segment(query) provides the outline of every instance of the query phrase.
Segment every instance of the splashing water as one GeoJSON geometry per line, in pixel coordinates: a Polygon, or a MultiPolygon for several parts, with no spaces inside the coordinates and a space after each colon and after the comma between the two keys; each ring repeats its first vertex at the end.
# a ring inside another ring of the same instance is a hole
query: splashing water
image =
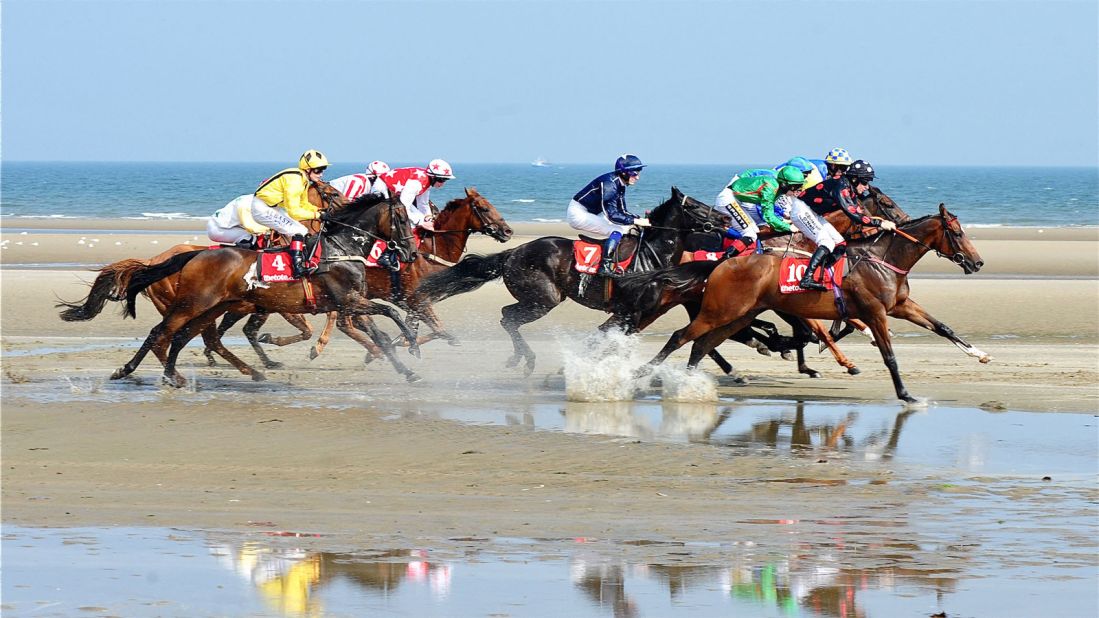
{"type": "MultiPolygon", "coordinates": [[[[646,389],[652,378],[634,378],[634,372],[647,361],[640,351],[640,338],[626,336],[622,331],[611,331],[606,333],[596,333],[582,339],[558,339],[564,364],[566,400],[576,402],[600,402],[633,400],[639,389],[646,389]]],[[[663,386],[663,398],[670,401],[689,402],[715,401],[717,397],[716,382],[705,372],[667,366],[661,366],[655,375],[661,378],[663,386]]]]}
{"type": "Polygon", "coordinates": [[[664,401],[687,402],[711,402],[717,400],[717,385],[712,376],[701,370],[692,370],[684,368],[665,365],[660,367],[657,373],[661,378],[663,387],[663,397],[664,401]]]}
{"type": "Polygon", "coordinates": [[[596,333],[581,339],[558,339],[563,358],[566,395],[567,401],[586,402],[598,402],[631,400],[639,386],[644,386],[644,381],[635,379],[633,375],[636,369],[645,363],[638,350],[638,341],[618,330],[605,333],[596,333]]]}

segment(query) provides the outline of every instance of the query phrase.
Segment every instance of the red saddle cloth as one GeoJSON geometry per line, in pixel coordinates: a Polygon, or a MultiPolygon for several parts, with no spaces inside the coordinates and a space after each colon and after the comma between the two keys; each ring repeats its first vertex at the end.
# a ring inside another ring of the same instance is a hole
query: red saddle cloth
{"type": "MultiPolygon", "coordinates": [[[[285,251],[269,252],[261,252],[257,264],[260,280],[266,283],[295,281],[292,272],[292,263],[289,253],[285,251]]],[[[314,248],[313,253],[306,261],[305,267],[315,267],[320,263],[321,243],[317,242],[314,248]]]]}
{"type": "MultiPolygon", "coordinates": [[[[809,260],[806,258],[784,257],[781,263],[779,277],[779,288],[781,293],[787,294],[806,292],[799,284],[801,279],[807,269],[809,260]]],[[[828,269],[819,269],[815,275],[814,280],[824,285],[828,290],[832,290],[837,285],[841,286],[843,277],[846,270],[846,257],[842,257],[835,265],[828,269]]]]}
{"type": "MultiPolygon", "coordinates": [[[[387,245],[387,241],[381,240],[377,240],[372,247],[370,251],[365,258],[367,267],[380,267],[376,260],[385,252],[387,245]]],[[[419,247],[420,239],[419,228],[413,228],[412,232],[413,240],[413,246],[419,247]]],[[[398,271],[403,269],[406,265],[402,262],[398,262],[398,271]]]]}
{"type": "MultiPolygon", "coordinates": [[[[582,240],[574,240],[574,251],[575,271],[587,274],[597,274],[600,266],[603,248],[602,243],[592,243],[582,240]]],[[[632,254],[617,263],[617,268],[624,272],[632,262],[633,256],[632,254]]]]}
{"type": "MultiPolygon", "coordinates": [[[[699,250],[692,252],[692,261],[717,261],[723,258],[725,251],[734,245],[736,241],[727,237],[723,239],[722,251],[716,251],[699,250]]],[[[736,256],[749,255],[755,252],[756,244],[754,243],[743,248],[736,256]]]]}

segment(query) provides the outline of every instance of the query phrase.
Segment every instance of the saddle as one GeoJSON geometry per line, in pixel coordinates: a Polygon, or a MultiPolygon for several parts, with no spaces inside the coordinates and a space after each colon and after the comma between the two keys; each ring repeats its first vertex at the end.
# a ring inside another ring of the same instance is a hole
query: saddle
{"type": "MultiPolygon", "coordinates": [[[[256,278],[264,283],[277,282],[287,282],[296,280],[292,274],[291,259],[286,245],[258,248],[259,257],[256,261],[256,278]]],[[[307,237],[302,255],[306,256],[304,266],[308,268],[316,268],[320,265],[323,252],[323,246],[320,235],[307,237]]]]}
{"type": "MultiPolygon", "coordinates": [[[[603,240],[596,239],[580,234],[578,240],[573,240],[574,262],[574,267],[577,272],[589,275],[594,275],[598,272],[602,258],[603,246],[603,240]]],[[[624,236],[615,253],[616,268],[625,273],[632,263],[639,245],[637,236],[624,236]]]]}

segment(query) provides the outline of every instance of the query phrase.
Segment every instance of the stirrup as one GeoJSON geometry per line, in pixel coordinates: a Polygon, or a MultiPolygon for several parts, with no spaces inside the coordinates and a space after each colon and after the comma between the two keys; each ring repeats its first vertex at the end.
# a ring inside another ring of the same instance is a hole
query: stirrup
{"type": "Polygon", "coordinates": [[[810,277],[804,278],[799,282],[799,286],[804,290],[827,291],[827,287],[824,285],[813,280],[811,276],[810,277]]]}
{"type": "Polygon", "coordinates": [[[618,271],[617,266],[613,261],[606,260],[602,262],[597,274],[600,276],[604,276],[612,278],[616,278],[621,275],[618,271]]]}

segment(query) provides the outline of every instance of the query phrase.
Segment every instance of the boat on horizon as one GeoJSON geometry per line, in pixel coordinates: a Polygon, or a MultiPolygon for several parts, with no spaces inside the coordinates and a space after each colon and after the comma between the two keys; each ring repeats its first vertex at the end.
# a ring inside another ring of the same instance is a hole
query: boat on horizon
{"type": "Polygon", "coordinates": [[[545,159],[541,157],[537,157],[534,161],[531,162],[531,166],[538,167],[549,167],[549,162],[545,159]]]}

